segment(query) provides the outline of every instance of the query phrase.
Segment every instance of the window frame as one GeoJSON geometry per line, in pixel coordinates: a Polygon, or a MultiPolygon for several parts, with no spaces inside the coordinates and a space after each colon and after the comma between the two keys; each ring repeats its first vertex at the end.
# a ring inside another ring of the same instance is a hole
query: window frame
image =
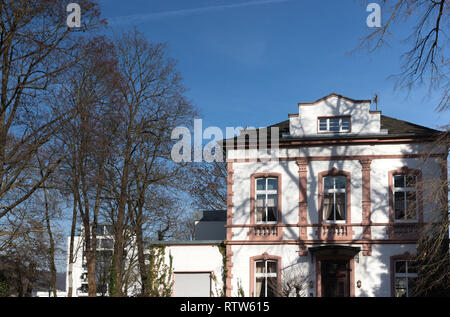
{"type": "Polygon", "coordinates": [[[255,217],[255,223],[258,224],[277,224],[278,222],[278,198],[279,194],[278,183],[278,178],[276,177],[259,177],[254,179],[255,185],[255,196],[256,202],[255,217]],[[269,211],[268,213],[268,208],[270,208],[267,203],[269,195],[276,195],[276,212],[274,213],[275,219],[275,221],[258,221],[258,206],[257,201],[258,201],[257,197],[260,195],[265,195],[265,204],[264,208],[265,214],[265,218],[268,219],[269,211]],[[277,189],[275,190],[269,190],[268,188],[269,180],[276,180],[277,184],[277,189]],[[258,190],[257,184],[259,179],[260,180],[262,179],[266,180],[265,181],[265,189],[263,190],[258,190]]]}
{"type": "Polygon", "coordinates": [[[423,192],[422,175],[422,171],[418,169],[411,169],[406,166],[399,169],[391,170],[388,173],[388,181],[389,203],[389,221],[391,225],[400,224],[398,225],[405,224],[405,225],[412,224],[419,224],[419,225],[423,223],[423,202],[422,198],[423,192]],[[413,175],[416,176],[416,219],[406,220],[395,219],[395,209],[394,202],[395,204],[394,183],[394,176],[402,174],[409,176],[413,175]]]}
{"type": "Polygon", "coordinates": [[[394,282],[393,280],[394,286],[394,296],[397,297],[396,294],[397,289],[396,284],[397,277],[398,278],[404,278],[406,283],[406,297],[410,297],[409,290],[409,278],[417,278],[418,274],[413,272],[408,272],[409,263],[413,262],[412,261],[407,259],[396,259],[398,260],[394,260],[394,268],[393,266],[394,274],[394,282]],[[396,272],[398,262],[405,262],[405,273],[400,273],[396,272]]]}
{"type": "MultiPolygon", "coordinates": [[[[328,225],[332,226],[334,225],[351,224],[351,173],[343,170],[339,170],[334,167],[330,170],[318,173],[318,214],[319,212],[318,219],[319,225],[328,225]],[[346,217],[345,221],[333,222],[323,220],[323,201],[324,179],[324,178],[328,176],[346,176],[346,210],[345,208],[346,217]]],[[[350,226],[350,230],[349,235],[353,234],[350,226]]]]}
{"type": "MultiPolygon", "coordinates": [[[[259,278],[263,278],[264,280],[264,296],[261,297],[268,297],[269,284],[268,281],[269,278],[276,278],[277,284],[278,282],[278,262],[277,260],[269,259],[260,259],[254,261],[254,290],[256,290],[256,285],[258,277],[259,278]],[[275,263],[276,267],[276,269],[274,273],[269,273],[268,270],[268,264],[270,263],[275,263]],[[265,263],[264,264],[264,271],[266,272],[260,273],[257,272],[257,264],[261,262],[265,263]]],[[[275,292],[277,291],[276,289],[275,292]]]]}
{"type": "MultiPolygon", "coordinates": [[[[277,281],[276,285],[277,289],[275,291],[275,296],[278,296],[281,289],[281,282],[282,278],[281,274],[281,268],[282,262],[280,256],[269,255],[266,251],[264,254],[256,256],[250,257],[250,297],[256,297],[255,293],[256,287],[256,282],[257,274],[275,274],[273,273],[256,273],[256,263],[260,261],[271,261],[276,262],[277,267],[276,268],[276,275],[277,281]]],[[[267,281],[266,284],[266,290],[265,294],[267,295],[267,281]]],[[[268,264],[265,264],[266,269],[268,264]]]]}
{"type": "Polygon", "coordinates": [[[392,207],[394,211],[394,221],[399,223],[404,222],[417,222],[418,220],[418,181],[417,183],[418,178],[417,175],[404,173],[396,173],[392,175],[393,180],[393,184],[392,188],[393,192],[393,203],[392,207]],[[396,193],[404,193],[403,197],[404,201],[404,215],[403,219],[396,219],[396,193]],[[407,196],[409,192],[415,192],[415,219],[407,219],[408,211],[408,201],[407,196]],[[399,176],[403,176],[404,187],[395,187],[395,178],[399,176]],[[415,187],[407,187],[407,177],[415,177],[415,187]]]}
{"type": "Polygon", "coordinates": [[[317,133],[349,133],[352,131],[352,127],[351,116],[323,116],[317,118],[317,133]],[[332,119],[337,119],[339,120],[338,124],[339,128],[339,131],[334,131],[330,129],[331,124],[330,123],[332,119]],[[348,129],[343,129],[343,121],[344,119],[348,119],[348,129]],[[326,120],[326,130],[322,130],[321,127],[321,120],[326,120]]]}
{"type": "Polygon", "coordinates": [[[418,273],[408,273],[407,270],[408,262],[412,262],[414,258],[414,255],[410,254],[409,252],[405,252],[405,253],[399,255],[395,255],[390,257],[390,265],[391,287],[391,297],[396,297],[396,278],[398,277],[402,277],[406,278],[406,286],[407,288],[406,297],[409,297],[408,291],[408,277],[415,277],[417,278],[418,273]],[[405,270],[407,272],[403,273],[396,273],[396,263],[400,261],[405,261],[407,262],[405,270]]]}
{"type": "Polygon", "coordinates": [[[281,173],[261,172],[263,173],[255,173],[251,175],[250,180],[250,225],[254,226],[257,225],[279,225],[282,221],[282,177],[281,173]],[[256,180],[260,178],[277,178],[278,182],[278,186],[277,209],[277,215],[276,213],[277,221],[275,222],[257,222],[256,219],[257,216],[256,211],[256,180]]]}
{"type": "Polygon", "coordinates": [[[340,175],[327,175],[323,177],[322,198],[322,222],[328,224],[340,224],[345,223],[348,215],[347,214],[347,181],[346,176],[340,175]],[[333,194],[333,220],[324,219],[324,214],[323,212],[325,196],[327,194],[333,194]],[[344,210],[345,214],[344,219],[340,220],[336,220],[336,215],[337,211],[336,204],[336,194],[340,194],[345,193],[344,206],[344,210]],[[340,177],[345,179],[345,189],[336,188],[336,178],[340,177]],[[325,178],[333,178],[333,189],[325,189],[325,178]]]}

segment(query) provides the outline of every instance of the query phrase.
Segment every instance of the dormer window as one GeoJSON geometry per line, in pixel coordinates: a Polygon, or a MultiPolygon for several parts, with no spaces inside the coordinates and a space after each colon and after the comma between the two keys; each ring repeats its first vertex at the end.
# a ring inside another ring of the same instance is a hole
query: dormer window
{"type": "Polygon", "coordinates": [[[318,132],[325,133],[323,132],[339,133],[346,132],[350,132],[351,128],[351,121],[350,117],[346,116],[347,117],[319,117],[318,120],[318,132]]]}

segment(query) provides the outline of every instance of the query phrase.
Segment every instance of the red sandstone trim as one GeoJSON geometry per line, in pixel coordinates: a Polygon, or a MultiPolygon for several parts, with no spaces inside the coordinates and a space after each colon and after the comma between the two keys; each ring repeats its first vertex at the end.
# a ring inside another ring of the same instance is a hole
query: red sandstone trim
{"type": "Polygon", "coordinates": [[[278,225],[282,222],[282,173],[261,172],[263,173],[255,173],[251,175],[250,182],[250,224],[253,228],[260,227],[273,227],[280,228],[276,235],[267,237],[265,236],[258,236],[254,235],[254,230],[249,230],[248,235],[251,240],[282,240],[283,234],[282,227],[278,225]],[[256,219],[256,205],[255,207],[256,195],[255,193],[256,189],[256,179],[261,178],[269,178],[267,177],[277,178],[278,186],[277,217],[277,224],[256,224],[255,217],[256,219]]]}
{"type": "MultiPolygon", "coordinates": [[[[318,173],[318,208],[319,212],[318,219],[319,228],[317,231],[317,235],[320,240],[325,240],[325,238],[321,229],[321,228],[329,226],[332,227],[340,226],[340,223],[333,224],[323,223],[323,205],[322,207],[323,199],[323,178],[326,176],[346,176],[346,217],[345,224],[349,225],[351,224],[351,173],[346,171],[340,171],[335,168],[331,170],[318,173]]],[[[346,235],[329,237],[326,240],[328,241],[329,239],[334,240],[347,240],[348,236],[352,237],[354,233],[350,225],[348,230],[346,235]]]]}
{"type": "MultiPolygon", "coordinates": [[[[275,226],[280,227],[321,227],[325,225],[326,224],[313,224],[309,223],[304,225],[298,224],[278,224],[275,226]]],[[[226,227],[237,228],[249,228],[254,227],[257,225],[243,224],[234,224],[226,227]]],[[[344,223],[340,224],[343,226],[354,227],[360,227],[365,226],[367,225],[361,222],[362,223],[354,223],[348,224],[344,223]]],[[[373,222],[369,225],[372,227],[388,226],[392,223],[386,222],[388,223],[375,223],[373,222]]],[[[432,223],[430,222],[422,222],[425,224],[432,223]]]]}
{"type": "MultiPolygon", "coordinates": [[[[364,225],[363,232],[363,239],[371,240],[371,182],[370,184],[371,176],[371,164],[372,160],[368,159],[363,160],[359,160],[362,166],[362,224],[364,225]]],[[[363,255],[368,256],[366,255],[371,255],[371,250],[370,245],[366,244],[363,249],[363,255]]]]}
{"type": "Polygon", "coordinates": [[[420,229],[423,225],[423,191],[422,174],[421,170],[415,169],[410,169],[406,166],[399,169],[388,171],[389,202],[389,226],[387,231],[389,238],[407,238],[416,239],[418,238],[420,229]],[[394,189],[394,184],[393,177],[395,174],[416,175],[417,181],[417,197],[416,195],[417,203],[417,221],[413,221],[403,222],[395,221],[394,208],[393,209],[394,197],[393,193],[394,189]],[[407,233],[403,234],[395,233],[395,228],[408,227],[413,227],[416,226],[415,230],[411,233],[407,233]]]}
{"type": "MultiPolygon", "coordinates": [[[[343,137],[339,139],[315,140],[303,140],[281,139],[277,144],[279,148],[285,148],[302,146],[305,147],[309,147],[331,145],[371,145],[384,144],[415,143],[432,142],[436,140],[436,137],[427,137],[419,136],[406,138],[401,136],[397,137],[386,137],[368,138],[354,139],[349,137],[347,138],[343,137]]],[[[243,149],[251,148],[249,149],[254,149],[258,148],[258,142],[251,142],[247,141],[243,144],[238,145],[236,144],[232,144],[228,146],[224,145],[225,148],[243,149]]],[[[270,142],[266,145],[270,147],[270,142]]]]}
{"type": "Polygon", "coordinates": [[[250,258],[250,297],[254,297],[255,277],[255,262],[259,260],[273,260],[277,261],[277,280],[278,284],[277,286],[279,291],[281,288],[281,258],[282,257],[269,255],[266,251],[264,254],[258,256],[254,256],[250,258]]]}
{"type": "Polygon", "coordinates": [[[373,101],[369,100],[355,100],[338,94],[332,93],[328,95],[317,100],[313,102],[305,103],[298,103],[299,106],[311,106],[316,104],[329,98],[334,97],[346,100],[353,103],[370,103],[373,101]]]}
{"type": "MultiPolygon", "coordinates": [[[[297,157],[281,157],[274,159],[228,159],[228,162],[239,163],[257,162],[280,161],[296,161],[300,160],[315,161],[333,161],[356,160],[362,160],[393,159],[405,159],[424,158],[426,154],[394,154],[390,155],[364,155],[342,156],[319,156],[297,157]]],[[[445,158],[446,154],[431,154],[426,157],[440,157],[445,158]]]]}
{"type": "Polygon", "coordinates": [[[227,222],[226,237],[227,241],[226,242],[226,265],[227,275],[225,283],[226,289],[226,297],[231,297],[232,285],[232,269],[233,265],[232,258],[233,253],[232,251],[232,247],[229,243],[232,239],[233,235],[231,225],[232,225],[233,211],[233,184],[234,184],[233,179],[234,170],[233,167],[233,163],[229,162],[227,164],[227,217],[226,224],[227,222]]]}
{"type": "MultiPolygon", "coordinates": [[[[308,160],[304,159],[300,159],[296,161],[299,169],[299,212],[298,216],[299,236],[300,240],[307,240],[307,227],[308,223],[307,216],[308,205],[307,200],[307,178],[308,164],[308,160]]],[[[307,256],[307,250],[306,246],[301,242],[299,246],[300,251],[299,252],[299,256],[307,256]]]]}
{"type": "Polygon", "coordinates": [[[269,241],[260,241],[240,240],[236,240],[228,242],[229,245],[300,245],[298,244],[307,245],[335,244],[358,244],[362,245],[367,244],[375,245],[376,244],[382,245],[387,244],[417,244],[417,239],[381,239],[373,240],[349,239],[347,240],[291,240],[269,241]]]}

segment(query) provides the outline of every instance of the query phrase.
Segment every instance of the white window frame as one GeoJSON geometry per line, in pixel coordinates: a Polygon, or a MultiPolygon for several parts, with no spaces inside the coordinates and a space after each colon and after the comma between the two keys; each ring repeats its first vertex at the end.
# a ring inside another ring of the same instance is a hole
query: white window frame
{"type": "Polygon", "coordinates": [[[258,260],[254,261],[254,270],[255,274],[254,275],[254,282],[253,280],[254,286],[254,290],[256,290],[256,284],[257,278],[264,278],[265,281],[264,286],[265,286],[264,293],[264,297],[267,297],[268,283],[268,278],[275,277],[278,284],[278,265],[279,265],[277,260],[268,259],[266,260],[258,260]],[[276,264],[276,272],[274,273],[268,273],[268,265],[269,261],[276,264]],[[265,273],[257,273],[257,266],[256,268],[257,263],[261,263],[259,262],[264,262],[264,267],[265,273]]]}
{"type": "Polygon", "coordinates": [[[405,278],[406,284],[406,297],[409,297],[409,285],[408,278],[417,278],[418,274],[416,273],[412,273],[408,272],[409,263],[412,261],[408,260],[403,260],[399,259],[394,261],[394,282],[393,280],[394,286],[394,295],[395,297],[396,289],[396,279],[399,278],[405,278]],[[405,273],[397,273],[396,270],[397,266],[397,262],[405,262],[405,273]]]}
{"type": "Polygon", "coordinates": [[[318,118],[318,123],[317,121],[318,127],[318,132],[321,133],[347,133],[351,131],[351,117],[330,117],[326,118],[318,118]],[[339,131],[332,131],[330,128],[330,121],[332,120],[339,120],[339,131]],[[326,120],[326,130],[322,130],[320,129],[321,125],[321,120],[326,120]],[[343,120],[348,120],[348,129],[343,129],[343,120]]]}
{"type": "Polygon", "coordinates": [[[393,200],[394,222],[406,222],[406,223],[410,222],[415,223],[413,222],[418,222],[418,196],[417,183],[418,179],[416,175],[400,174],[395,174],[392,176],[393,192],[393,200]],[[400,219],[396,219],[396,212],[395,205],[396,207],[395,196],[396,192],[403,192],[404,194],[404,206],[405,218],[406,218],[407,212],[407,193],[412,191],[416,192],[415,193],[416,202],[415,207],[416,205],[415,215],[415,219],[400,219]],[[396,176],[403,176],[404,186],[405,187],[396,187],[395,184],[395,180],[396,176]],[[407,177],[415,177],[415,182],[416,186],[414,187],[406,187],[407,185],[407,177]]]}
{"type": "Polygon", "coordinates": [[[277,224],[279,220],[278,218],[279,212],[279,207],[278,203],[279,193],[278,178],[276,177],[260,177],[255,179],[255,223],[258,224],[277,224]],[[270,195],[276,195],[276,202],[275,200],[276,207],[275,218],[277,219],[274,221],[258,221],[257,216],[258,210],[257,212],[258,207],[257,204],[258,198],[257,200],[258,195],[265,195],[265,207],[264,205],[266,220],[268,217],[268,208],[267,203],[269,194],[270,195]],[[268,190],[268,181],[269,179],[273,179],[276,181],[277,185],[277,189],[275,190],[268,190]],[[262,179],[266,180],[265,181],[265,190],[258,190],[257,184],[258,180],[262,179]]]}
{"type": "Polygon", "coordinates": [[[322,219],[323,223],[335,223],[337,224],[342,223],[346,223],[348,215],[347,214],[347,194],[348,196],[347,189],[347,177],[342,175],[339,175],[335,176],[324,176],[322,180],[322,219]],[[334,209],[333,212],[333,216],[334,220],[327,220],[323,218],[325,218],[325,214],[323,212],[325,197],[326,194],[333,194],[333,205],[334,209]],[[336,194],[338,194],[339,193],[344,193],[345,195],[345,200],[344,198],[345,203],[344,208],[345,216],[343,220],[336,220],[336,194]],[[343,189],[336,188],[336,183],[335,181],[336,177],[341,177],[345,179],[345,188],[343,189]],[[334,179],[333,180],[333,189],[325,189],[325,179],[329,177],[334,179]]]}

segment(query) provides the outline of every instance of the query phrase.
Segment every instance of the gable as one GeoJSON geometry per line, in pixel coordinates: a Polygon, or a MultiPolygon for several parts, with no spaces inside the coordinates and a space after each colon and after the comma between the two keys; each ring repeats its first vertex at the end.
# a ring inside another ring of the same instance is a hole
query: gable
{"type": "Polygon", "coordinates": [[[298,103],[298,114],[291,114],[289,120],[290,137],[302,137],[323,136],[346,135],[351,136],[360,135],[374,135],[387,134],[387,131],[381,129],[381,112],[370,110],[371,100],[355,100],[336,94],[331,94],[312,103],[298,103]],[[343,132],[320,131],[319,126],[319,121],[321,118],[323,122],[331,120],[338,120],[338,118],[345,118],[350,124],[350,128],[343,132]]]}

